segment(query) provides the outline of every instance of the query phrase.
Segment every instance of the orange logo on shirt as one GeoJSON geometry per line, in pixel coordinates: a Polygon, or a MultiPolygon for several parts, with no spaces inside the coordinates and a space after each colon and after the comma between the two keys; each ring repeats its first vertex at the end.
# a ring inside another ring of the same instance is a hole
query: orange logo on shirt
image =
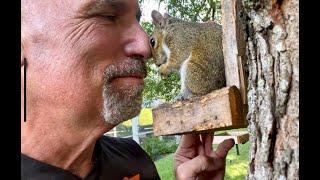
{"type": "Polygon", "coordinates": [[[140,180],[140,175],[138,174],[136,175],[135,175],[129,178],[128,177],[124,177],[123,180],[140,180]]]}

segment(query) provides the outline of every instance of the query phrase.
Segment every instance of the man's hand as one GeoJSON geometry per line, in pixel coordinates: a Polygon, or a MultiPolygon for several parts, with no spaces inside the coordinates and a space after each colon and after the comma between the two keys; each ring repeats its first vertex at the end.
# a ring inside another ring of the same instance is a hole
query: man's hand
{"type": "Polygon", "coordinates": [[[225,173],[225,164],[226,156],[229,150],[233,147],[234,143],[234,139],[229,139],[222,142],[218,147],[216,151],[213,151],[212,146],[213,139],[213,135],[207,134],[191,134],[187,135],[183,135],[179,146],[175,154],[174,159],[175,174],[177,180],[193,180],[198,179],[223,180],[225,173]]]}

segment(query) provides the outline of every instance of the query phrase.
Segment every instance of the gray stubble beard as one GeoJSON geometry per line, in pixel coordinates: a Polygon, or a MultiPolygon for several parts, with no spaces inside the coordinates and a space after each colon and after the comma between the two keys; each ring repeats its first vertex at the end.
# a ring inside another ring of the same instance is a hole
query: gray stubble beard
{"type": "Polygon", "coordinates": [[[125,74],[135,72],[144,72],[145,70],[141,64],[134,60],[126,61],[116,66],[112,66],[107,69],[105,73],[105,77],[106,79],[105,83],[103,87],[103,114],[105,122],[113,125],[117,125],[122,122],[131,118],[138,115],[141,109],[142,99],[143,84],[135,85],[137,86],[119,87],[121,88],[113,87],[108,80],[113,76],[125,74]]]}
{"type": "Polygon", "coordinates": [[[109,123],[113,125],[117,125],[122,122],[129,119],[134,117],[134,116],[138,115],[141,109],[142,97],[142,91],[143,87],[131,87],[128,89],[117,92],[108,91],[111,89],[104,87],[104,109],[103,111],[105,122],[109,123]]]}

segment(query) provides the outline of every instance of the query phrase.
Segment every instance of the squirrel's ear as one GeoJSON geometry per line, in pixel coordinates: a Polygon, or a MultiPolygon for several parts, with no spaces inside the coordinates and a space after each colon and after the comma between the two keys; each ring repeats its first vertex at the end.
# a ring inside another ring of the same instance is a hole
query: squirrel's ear
{"type": "Polygon", "coordinates": [[[164,19],[170,18],[171,17],[168,13],[164,13],[164,19]]]}
{"type": "Polygon", "coordinates": [[[162,17],[161,13],[155,10],[153,10],[151,14],[152,20],[154,21],[152,21],[155,26],[162,26],[164,22],[163,15],[162,17]]]}

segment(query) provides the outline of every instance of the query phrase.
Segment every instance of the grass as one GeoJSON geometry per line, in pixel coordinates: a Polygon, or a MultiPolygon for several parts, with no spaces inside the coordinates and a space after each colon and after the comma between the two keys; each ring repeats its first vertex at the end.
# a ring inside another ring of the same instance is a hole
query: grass
{"type": "Polygon", "coordinates": [[[226,168],[227,166],[225,178],[227,180],[244,180],[246,177],[249,163],[248,159],[249,160],[248,156],[249,156],[250,143],[248,141],[247,143],[238,145],[240,155],[237,155],[236,152],[236,147],[234,146],[228,154],[226,162],[226,168]]]}
{"type": "MultiPolygon", "coordinates": [[[[226,169],[225,180],[244,180],[247,174],[248,161],[248,157],[250,144],[248,141],[247,143],[238,145],[239,149],[240,155],[236,155],[236,147],[234,146],[229,152],[227,156],[226,165],[226,169]]],[[[164,180],[172,180],[174,179],[173,166],[173,154],[170,154],[155,162],[156,166],[157,169],[161,179],[164,180]]],[[[216,149],[217,145],[213,145],[214,149],[216,149]]]]}
{"type": "Polygon", "coordinates": [[[172,180],[174,179],[173,164],[173,154],[170,154],[155,162],[157,170],[161,179],[164,180],[172,180]]]}

